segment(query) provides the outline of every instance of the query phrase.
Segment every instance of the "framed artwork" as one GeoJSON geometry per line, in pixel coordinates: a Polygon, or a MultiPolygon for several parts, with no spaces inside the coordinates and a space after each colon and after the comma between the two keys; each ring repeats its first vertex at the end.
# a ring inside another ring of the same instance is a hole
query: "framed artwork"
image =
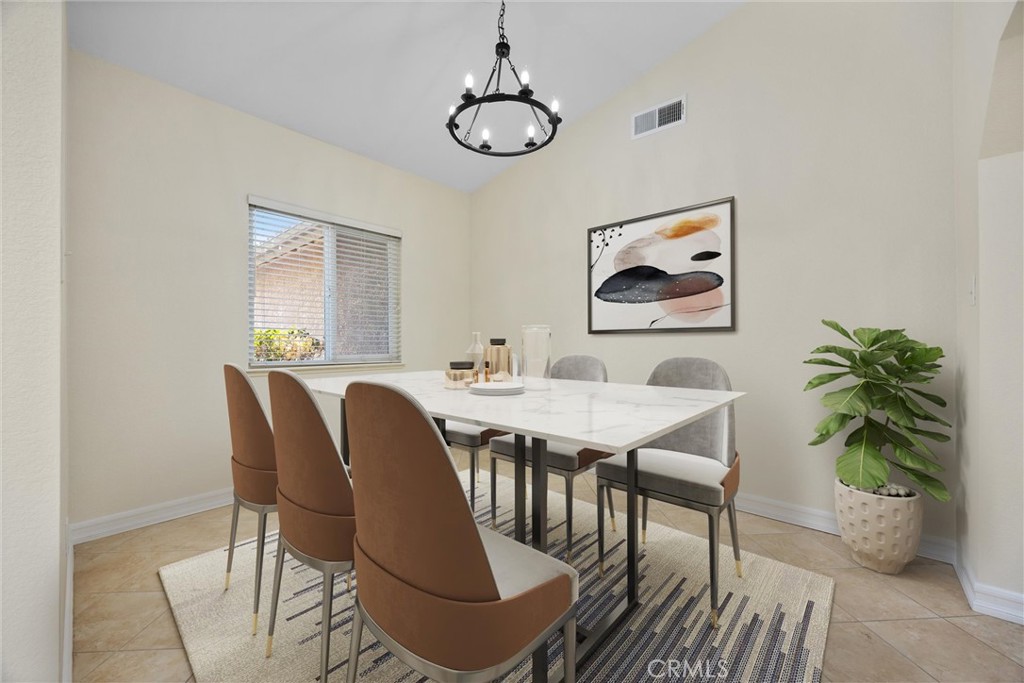
{"type": "Polygon", "coordinates": [[[734,196],[709,202],[588,229],[588,330],[590,334],[611,333],[710,331],[730,331],[735,329],[734,310],[734,196]]]}

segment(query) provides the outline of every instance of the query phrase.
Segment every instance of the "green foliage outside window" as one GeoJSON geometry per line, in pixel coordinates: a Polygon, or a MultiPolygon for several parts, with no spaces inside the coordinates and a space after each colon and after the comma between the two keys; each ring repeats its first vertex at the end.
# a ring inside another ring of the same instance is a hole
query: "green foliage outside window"
{"type": "Polygon", "coordinates": [[[324,349],[323,341],[302,329],[291,328],[287,330],[273,329],[259,329],[255,331],[254,338],[255,361],[260,362],[274,362],[314,360],[322,357],[324,349]]]}

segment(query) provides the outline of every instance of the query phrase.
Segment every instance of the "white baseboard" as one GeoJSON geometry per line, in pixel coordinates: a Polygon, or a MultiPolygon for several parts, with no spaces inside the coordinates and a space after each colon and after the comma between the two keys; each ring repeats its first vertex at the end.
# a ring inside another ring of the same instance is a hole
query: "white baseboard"
{"type": "MultiPolygon", "coordinates": [[[[749,513],[787,523],[805,527],[835,535],[840,535],[834,512],[801,506],[785,502],[740,492],[736,497],[737,508],[749,513]]],[[[922,556],[951,564],[956,562],[956,545],[954,540],[933,536],[923,536],[918,552],[922,556]]]]}
{"type": "Polygon", "coordinates": [[[227,488],[143,507],[91,520],[75,523],[70,526],[70,538],[73,545],[123,532],[205,511],[232,503],[233,488],[227,488]]]}
{"type": "Polygon", "coordinates": [[[993,586],[977,582],[971,571],[957,562],[955,568],[971,609],[977,612],[1019,624],[1024,624],[1024,594],[1017,593],[993,586]]]}

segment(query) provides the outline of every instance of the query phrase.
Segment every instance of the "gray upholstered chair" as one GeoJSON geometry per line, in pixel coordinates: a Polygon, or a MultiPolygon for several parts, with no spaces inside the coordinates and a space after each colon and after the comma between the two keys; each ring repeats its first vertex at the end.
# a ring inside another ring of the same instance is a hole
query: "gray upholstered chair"
{"type": "MultiPolygon", "coordinates": [[[[565,477],[566,507],[566,560],[572,560],[573,482],[575,477],[593,468],[598,461],[611,455],[590,449],[585,449],[551,440],[547,445],[547,463],[549,472],[565,477]]],[[[551,367],[550,374],[551,378],[607,382],[607,372],[604,363],[596,357],[584,355],[569,355],[558,360],[551,367]]],[[[490,440],[491,495],[491,511],[492,527],[496,525],[496,460],[514,461],[514,435],[494,437],[490,440]]],[[[526,450],[527,467],[532,463],[532,448],[528,441],[526,450]]]]}
{"type": "Polygon", "coordinates": [[[455,421],[445,421],[444,436],[449,446],[455,446],[468,451],[470,456],[470,491],[469,498],[471,507],[475,512],[476,485],[479,479],[479,452],[482,448],[486,448],[492,438],[506,434],[506,432],[455,421]]]}
{"type": "MultiPolygon", "coordinates": [[[[648,502],[650,498],[703,512],[708,515],[709,531],[711,618],[713,627],[718,628],[718,568],[719,522],[722,509],[727,510],[738,577],[742,575],[734,499],[739,483],[739,457],[735,450],[734,408],[731,404],[725,408],[657,439],[637,451],[637,487],[642,499],[642,540],[646,541],[648,502]]],[[[661,362],[650,375],[647,385],[731,391],[731,383],[724,369],[713,361],[700,358],[673,358],[661,362]]],[[[597,463],[598,538],[599,570],[603,575],[604,544],[603,494],[613,488],[624,491],[626,487],[626,455],[620,454],[597,463]]]]}
{"type": "Polygon", "coordinates": [[[264,551],[268,514],[277,510],[276,490],[278,482],[273,434],[251,380],[242,368],[233,364],[224,364],[224,372],[232,449],[233,506],[224,589],[228,591],[236,542],[240,506],[256,512],[258,516],[258,527],[252,631],[254,636],[257,630],[264,551]]]}
{"type": "Polygon", "coordinates": [[[282,577],[285,551],[302,563],[321,572],[323,577],[322,591],[320,683],[327,682],[334,579],[339,573],[348,572],[348,588],[351,589],[351,570],[354,564],[353,541],[356,531],[352,484],[318,404],[306,384],[293,372],[274,370],[268,375],[278,468],[277,498],[280,528],[279,532],[266,656],[271,657],[274,631],[282,577]]]}
{"type": "MultiPolygon", "coordinates": [[[[358,673],[361,631],[364,624],[386,649],[422,676],[447,683],[481,683],[501,678],[533,653],[546,673],[549,636],[562,629],[564,636],[564,681],[575,681],[576,609],[579,576],[572,567],[522,544],[476,524],[461,487],[450,452],[433,421],[416,400],[397,387],[355,381],[346,389],[346,414],[352,466],[355,473],[355,508],[358,529],[354,540],[355,562],[359,583],[354,612],[347,681],[354,682],[358,673]]],[[[370,669],[375,668],[380,654],[374,650],[370,669]]]]}

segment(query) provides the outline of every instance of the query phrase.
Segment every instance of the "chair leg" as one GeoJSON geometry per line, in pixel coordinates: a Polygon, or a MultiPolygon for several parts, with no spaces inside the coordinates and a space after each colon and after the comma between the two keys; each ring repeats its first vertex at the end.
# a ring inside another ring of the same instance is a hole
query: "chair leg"
{"type": "Polygon", "coordinates": [[[599,576],[603,577],[604,573],[604,493],[602,489],[605,487],[598,483],[597,492],[597,521],[598,543],[599,576]]]}
{"type": "Polygon", "coordinates": [[[228,554],[224,589],[225,591],[229,588],[231,572],[236,541],[237,529],[239,516],[240,504],[236,498],[233,504],[231,528],[229,538],[228,554]]]}
{"type": "Polygon", "coordinates": [[[475,513],[475,507],[477,475],[477,448],[471,448],[469,456],[469,464],[470,472],[469,476],[470,480],[470,502],[471,510],[475,513]]]}
{"type": "Polygon", "coordinates": [[[283,569],[283,563],[285,550],[280,533],[279,534],[276,558],[270,617],[265,656],[269,658],[272,654],[272,646],[276,620],[276,614],[278,605],[283,569]]]}
{"type": "Polygon", "coordinates": [[[267,521],[267,511],[261,511],[258,515],[258,531],[256,557],[255,580],[252,635],[256,635],[257,631],[260,595],[262,570],[263,564],[265,544],[265,537],[267,521]]]}
{"type": "Polygon", "coordinates": [[[718,559],[719,537],[719,511],[715,511],[708,514],[709,530],[709,550],[710,572],[711,623],[713,629],[718,629],[718,559]]]}
{"type": "Polygon", "coordinates": [[[605,486],[607,497],[609,511],[609,515],[611,523],[611,528],[613,532],[617,531],[612,490],[612,486],[605,486]]]}
{"type": "Polygon", "coordinates": [[[742,563],[740,553],[738,534],[738,527],[736,517],[735,500],[729,502],[727,509],[728,517],[736,567],[736,573],[738,577],[742,578],[742,563]]]}
{"type": "Polygon", "coordinates": [[[353,616],[349,658],[347,666],[347,683],[354,683],[356,679],[357,673],[363,622],[358,599],[353,608],[353,616]]]}
{"type": "Polygon", "coordinates": [[[563,627],[563,679],[564,683],[575,683],[576,665],[576,617],[574,616],[565,623],[563,627]]]}
{"type": "Polygon", "coordinates": [[[331,617],[333,597],[333,580],[334,576],[333,572],[324,572],[322,622],[321,662],[320,673],[320,683],[326,683],[328,669],[331,623],[331,617]]]}
{"type": "Polygon", "coordinates": [[[567,541],[566,552],[566,561],[571,563],[572,557],[573,531],[573,478],[571,474],[567,472],[566,477],[566,537],[567,541]]]}
{"type": "Polygon", "coordinates": [[[496,459],[492,456],[490,459],[490,494],[491,516],[491,523],[492,529],[496,529],[496,488],[497,484],[496,459]]]}
{"type": "Polygon", "coordinates": [[[648,517],[649,499],[647,495],[642,495],[642,531],[641,535],[642,543],[646,545],[647,535],[647,527],[648,517]]]}

